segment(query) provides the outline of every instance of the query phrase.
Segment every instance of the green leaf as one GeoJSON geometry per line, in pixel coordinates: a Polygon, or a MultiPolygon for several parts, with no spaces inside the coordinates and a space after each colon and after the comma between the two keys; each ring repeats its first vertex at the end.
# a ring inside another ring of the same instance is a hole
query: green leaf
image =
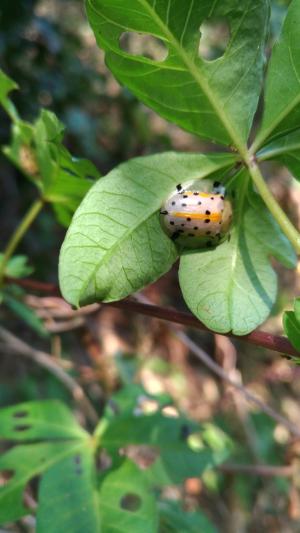
{"type": "MultiPolygon", "coordinates": [[[[0,488],[0,524],[17,519],[24,515],[29,514],[23,503],[23,493],[27,484],[32,478],[49,470],[49,476],[42,488],[42,492],[49,486],[49,494],[53,488],[57,465],[63,463],[64,469],[60,471],[66,476],[67,466],[70,462],[74,464],[75,474],[79,479],[78,484],[82,482],[81,476],[86,465],[91,465],[91,441],[88,433],[81,428],[69,410],[60,402],[53,400],[29,402],[2,409],[0,413],[0,440],[21,441],[28,443],[16,446],[0,456],[0,476],[5,481],[0,488]],[[79,455],[85,463],[85,467],[81,467],[78,462],[79,455]],[[54,468],[53,477],[50,472],[50,468],[54,468]],[[36,442],[49,440],[53,442],[36,442]],[[75,471],[81,469],[80,475],[75,471]]],[[[45,503],[43,498],[40,510],[43,516],[45,503]]],[[[91,478],[90,472],[84,471],[86,478],[91,478]]],[[[65,498],[64,505],[66,510],[68,504],[65,498]]],[[[59,475],[57,481],[57,489],[59,489],[59,475]]],[[[82,516],[86,515],[81,506],[82,516]]],[[[52,517],[55,512],[53,505],[52,517]]],[[[74,495],[76,490],[74,481],[74,495]]],[[[71,504],[68,511],[72,510],[71,504]]],[[[57,490],[58,496],[62,499],[57,490]]],[[[90,471],[92,466],[88,466],[90,471]]]]}
{"type": "Polygon", "coordinates": [[[235,205],[234,221],[230,239],[210,251],[188,251],[181,256],[179,275],[180,284],[185,301],[193,313],[209,328],[220,333],[232,332],[237,335],[246,335],[267,319],[276,300],[277,288],[277,280],[276,275],[270,263],[269,255],[274,257],[288,268],[293,268],[296,264],[296,257],[290,244],[273,218],[266,209],[260,198],[254,193],[248,192],[248,178],[246,172],[242,172],[239,178],[240,184],[235,205]]]}
{"type": "Polygon", "coordinates": [[[32,329],[42,337],[49,337],[49,333],[45,327],[42,320],[37,316],[36,312],[20,299],[17,295],[11,294],[12,291],[5,290],[3,299],[5,304],[22,320],[32,329]]]}
{"type": "Polygon", "coordinates": [[[13,126],[11,144],[3,149],[5,154],[38,188],[44,200],[52,204],[57,218],[60,223],[68,228],[73,214],[82,199],[88,191],[95,180],[100,178],[100,174],[92,163],[88,161],[74,158],[62,144],[64,130],[64,126],[51,111],[42,110],[39,116],[33,125],[20,120],[16,121],[13,126]]]}
{"type": "Polygon", "coordinates": [[[283,315],[283,322],[284,330],[290,341],[296,350],[300,351],[300,308],[299,299],[295,301],[295,311],[285,311],[283,315]]]}
{"type": "Polygon", "coordinates": [[[65,299],[74,305],[78,305],[97,300],[104,301],[118,300],[154,281],[171,268],[177,256],[177,250],[173,241],[168,238],[160,226],[158,211],[164,200],[172,191],[179,182],[207,177],[219,169],[229,167],[234,164],[235,158],[228,154],[208,155],[178,154],[170,152],[163,154],[134,159],[118,167],[96,183],[86,196],[74,216],[61,250],[59,268],[60,287],[65,299]]]}
{"type": "Polygon", "coordinates": [[[154,109],[165,118],[198,135],[225,144],[232,143],[243,152],[256,108],[261,86],[264,57],[264,45],[269,17],[269,3],[264,0],[224,0],[220,2],[202,2],[175,0],[164,1],[140,0],[87,0],[86,4],[89,20],[99,45],[105,50],[107,65],[119,81],[127,86],[141,100],[154,109]],[[207,20],[221,19],[225,19],[230,27],[231,39],[223,57],[215,61],[208,62],[199,57],[200,25],[207,20]],[[150,36],[161,42],[167,50],[167,58],[163,61],[158,62],[140,55],[133,55],[126,52],[121,48],[120,41],[122,34],[128,32],[150,36]]]}
{"type": "Polygon", "coordinates": [[[192,512],[187,512],[182,509],[179,502],[168,500],[164,500],[159,503],[160,515],[160,533],[218,533],[215,527],[205,515],[202,511],[192,512]]]}
{"type": "Polygon", "coordinates": [[[43,443],[17,446],[0,456],[0,474],[4,478],[8,475],[8,481],[0,487],[0,524],[13,521],[25,515],[29,514],[29,510],[24,507],[23,500],[23,494],[25,487],[29,480],[45,471],[66,456],[79,453],[83,445],[82,441],[78,440],[73,443],[69,442],[63,443],[43,443]]]}
{"type": "Polygon", "coordinates": [[[280,162],[289,169],[289,170],[296,179],[300,180],[300,129],[274,140],[257,153],[257,158],[261,161],[274,159],[280,162]]]}
{"type": "Polygon", "coordinates": [[[120,468],[108,474],[105,478],[101,486],[99,496],[101,523],[104,532],[115,533],[157,533],[158,529],[158,514],[154,494],[145,477],[144,473],[138,469],[136,465],[128,460],[123,462],[120,468]]]}
{"type": "Polygon", "coordinates": [[[158,412],[152,415],[124,415],[109,421],[106,428],[100,438],[100,444],[112,455],[118,458],[119,450],[132,446],[146,445],[157,451],[152,464],[145,470],[145,475],[153,485],[158,486],[181,483],[187,478],[201,475],[204,471],[223,461],[228,457],[229,450],[228,441],[221,443],[218,449],[214,449],[204,444],[201,440],[201,433],[198,425],[183,417],[167,417],[158,412]],[[195,438],[199,446],[193,450],[187,438],[197,431],[195,438]]]}
{"type": "Polygon", "coordinates": [[[18,85],[11,79],[0,69],[0,103],[6,111],[13,121],[18,118],[16,109],[13,104],[8,97],[8,95],[12,90],[18,89],[18,85]]]}
{"type": "MultiPolygon", "coordinates": [[[[33,272],[33,268],[28,265],[28,260],[27,256],[21,255],[16,255],[11,258],[6,265],[5,271],[5,275],[15,278],[20,278],[25,277],[29,275],[33,272]]],[[[4,254],[0,253],[0,264],[3,259],[4,254]]]]}
{"type": "Polygon", "coordinates": [[[300,0],[293,0],[288,10],[279,41],[274,46],[267,74],[265,96],[265,106],[262,124],[255,143],[256,148],[262,146],[267,139],[270,140],[277,136],[289,133],[293,130],[300,127],[300,68],[299,37],[300,15],[300,0]]]}
{"type": "Polygon", "coordinates": [[[55,463],[43,476],[39,488],[39,505],[37,515],[37,533],[56,533],[61,531],[76,533],[97,533],[101,531],[100,527],[99,504],[96,489],[95,470],[94,466],[93,451],[91,447],[86,446],[79,450],[75,451],[71,450],[66,457],[55,463]]]}
{"type": "Polygon", "coordinates": [[[27,441],[51,439],[80,439],[87,438],[88,434],[81,428],[72,414],[61,402],[54,400],[46,400],[23,403],[10,407],[4,408],[0,410],[0,438],[8,440],[19,441],[27,441]]]}

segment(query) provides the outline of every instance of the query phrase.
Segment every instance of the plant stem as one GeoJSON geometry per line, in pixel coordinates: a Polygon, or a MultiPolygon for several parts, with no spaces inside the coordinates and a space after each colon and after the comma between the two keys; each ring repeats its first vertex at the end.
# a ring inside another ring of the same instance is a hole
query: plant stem
{"type": "Polygon", "coordinates": [[[14,232],[9,241],[5,249],[0,265],[0,286],[1,286],[5,272],[6,267],[9,260],[14,253],[19,243],[43,207],[44,203],[42,199],[37,199],[32,205],[28,211],[25,215],[23,219],[14,232]]]}
{"type": "Polygon", "coordinates": [[[300,253],[300,233],[294,226],[288,218],[276,200],[267,186],[261,172],[259,167],[253,158],[248,165],[249,171],[252,178],[263,200],[282,230],[293,246],[298,255],[300,253]]]}

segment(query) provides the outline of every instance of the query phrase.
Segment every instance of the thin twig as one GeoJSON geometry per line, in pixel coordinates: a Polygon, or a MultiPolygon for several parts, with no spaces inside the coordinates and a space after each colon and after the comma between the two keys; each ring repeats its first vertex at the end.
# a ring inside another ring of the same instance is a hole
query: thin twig
{"type": "Polygon", "coordinates": [[[1,326],[0,327],[0,339],[5,342],[6,347],[16,354],[30,359],[50,372],[68,389],[75,401],[79,403],[87,416],[92,423],[97,423],[99,417],[90,401],[85,394],[81,386],[68,374],[62,369],[50,355],[40,350],[35,349],[1,326]]]}
{"type": "Polygon", "coordinates": [[[245,387],[239,383],[231,379],[223,369],[216,363],[201,349],[182,331],[177,331],[176,336],[181,339],[184,344],[196,355],[199,360],[220,378],[236,389],[240,391],[247,400],[255,404],[264,412],[274,420],[285,427],[293,434],[298,437],[300,437],[300,429],[287,419],[281,415],[268,405],[254,395],[245,387]]]}
{"type": "MultiPolygon", "coordinates": [[[[162,307],[157,305],[141,303],[132,298],[127,298],[120,301],[103,304],[134,312],[140,313],[145,315],[194,328],[214,333],[190,313],[185,312],[181,312],[169,307],[162,307]]],[[[300,354],[291,344],[287,338],[282,336],[274,335],[270,333],[258,330],[255,330],[249,334],[242,336],[237,336],[230,333],[222,335],[233,338],[271,350],[293,356],[299,356],[300,354]]],[[[35,280],[23,279],[18,279],[7,277],[4,280],[9,283],[13,283],[26,289],[55,295],[59,295],[59,289],[56,285],[44,283],[35,280]]],[[[97,311],[96,305],[93,304],[92,313],[97,311]]],[[[99,304],[98,309],[101,309],[99,304]]]]}
{"type": "Polygon", "coordinates": [[[264,465],[260,464],[254,465],[230,464],[223,464],[218,466],[218,470],[226,474],[234,474],[238,475],[241,474],[245,474],[253,476],[270,477],[292,477],[295,471],[293,465],[282,466],[264,465]]]}
{"type": "MultiPolygon", "coordinates": [[[[226,371],[215,362],[211,358],[208,354],[193,341],[182,331],[178,330],[174,325],[170,324],[168,326],[172,331],[176,337],[180,339],[184,345],[188,347],[191,352],[209,369],[220,378],[240,392],[246,400],[258,406],[260,410],[264,412],[274,420],[288,429],[290,433],[300,438],[300,429],[287,419],[275,411],[275,410],[251,393],[245,386],[229,377],[226,371]]],[[[149,302],[148,298],[141,294],[135,296],[142,302],[149,302]]]]}

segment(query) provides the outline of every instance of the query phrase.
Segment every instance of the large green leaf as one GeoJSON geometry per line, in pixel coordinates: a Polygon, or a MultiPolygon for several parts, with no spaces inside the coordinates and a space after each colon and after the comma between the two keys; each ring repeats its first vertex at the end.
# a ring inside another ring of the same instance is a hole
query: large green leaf
{"type": "Polygon", "coordinates": [[[97,533],[101,530],[100,526],[99,505],[96,489],[95,469],[94,465],[93,448],[86,446],[75,452],[71,449],[69,454],[60,461],[56,462],[43,476],[39,488],[39,505],[37,515],[37,533],[57,533],[62,531],[76,533],[97,533]]]}
{"type": "Polygon", "coordinates": [[[207,1],[184,0],[87,0],[87,13],[98,43],[106,51],[106,63],[118,80],[128,86],[140,99],[167,119],[200,136],[226,144],[232,143],[244,150],[261,87],[265,37],[269,16],[269,5],[267,0],[237,0],[207,1]],[[208,62],[199,57],[200,26],[204,20],[214,20],[219,18],[226,19],[230,27],[231,38],[223,57],[215,61],[208,62]],[[167,49],[167,58],[160,62],[127,53],[121,48],[120,41],[122,33],[131,32],[152,36],[162,42],[167,49]]]}
{"type": "Polygon", "coordinates": [[[104,532],[115,533],[157,533],[158,529],[158,515],[154,493],[148,483],[143,472],[133,463],[128,460],[123,462],[120,468],[108,474],[101,485],[99,498],[101,521],[104,532]]]}
{"type": "Polygon", "coordinates": [[[177,154],[172,152],[132,160],[118,167],[96,183],[86,196],[74,216],[61,250],[59,269],[60,285],[63,295],[71,304],[78,305],[97,300],[106,301],[118,300],[154,281],[168,270],[177,258],[177,251],[174,244],[161,229],[158,212],[163,201],[172,191],[179,182],[208,176],[220,169],[230,167],[235,161],[234,155],[226,154],[209,155],[177,154]]]}
{"type": "Polygon", "coordinates": [[[265,108],[263,118],[262,125],[255,143],[256,148],[261,146],[268,139],[270,140],[279,135],[285,134],[295,129],[300,127],[300,47],[299,38],[300,16],[300,0],[293,0],[288,11],[279,41],[275,44],[269,66],[266,83],[265,100],[265,108]]]}
{"type": "Polygon", "coordinates": [[[296,257],[290,244],[282,233],[278,225],[271,216],[258,196],[253,193],[248,192],[248,180],[246,172],[242,172],[240,179],[242,185],[239,189],[235,207],[234,220],[234,225],[231,231],[231,238],[211,251],[203,251],[187,252],[181,257],[179,275],[180,284],[185,301],[194,314],[211,329],[221,333],[226,333],[230,331],[238,335],[247,334],[258,326],[268,317],[276,299],[277,289],[277,280],[276,275],[270,263],[269,255],[275,257],[287,267],[294,267],[296,263],[296,257]]]}

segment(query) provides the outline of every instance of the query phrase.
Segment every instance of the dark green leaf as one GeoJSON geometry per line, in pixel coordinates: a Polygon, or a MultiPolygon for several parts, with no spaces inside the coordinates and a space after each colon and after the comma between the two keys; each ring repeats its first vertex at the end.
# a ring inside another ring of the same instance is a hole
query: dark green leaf
{"type": "Polygon", "coordinates": [[[153,463],[145,470],[145,475],[154,486],[166,485],[174,483],[180,483],[189,477],[199,476],[206,470],[225,460],[229,452],[228,439],[221,441],[218,449],[214,449],[204,444],[198,425],[182,417],[167,417],[158,412],[152,415],[124,415],[109,421],[100,437],[100,443],[109,453],[117,456],[121,448],[143,445],[149,446],[156,452],[153,458],[153,463]],[[194,450],[189,443],[188,439],[194,432],[199,432],[192,439],[197,443],[194,450]]]}
{"type": "Polygon", "coordinates": [[[222,168],[229,168],[234,162],[234,156],[227,154],[209,155],[177,154],[172,152],[132,160],[120,166],[96,183],[89,192],[76,212],[61,250],[59,270],[60,284],[63,295],[71,304],[78,305],[97,300],[106,301],[118,300],[154,281],[171,268],[177,256],[177,250],[172,240],[167,237],[160,225],[158,212],[164,200],[180,181],[203,178],[222,168]]]}
{"type": "Polygon", "coordinates": [[[274,47],[269,65],[266,83],[265,98],[265,107],[261,129],[255,142],[256,147],[262,146],[267,139],[270,140],[277,136],[289,133],[293,130],[300,127],[300,65],[299,42],[300,10],[300,0],[293,0],[289,8],[283,27],[282,33],[279,40],[274,47]]]}
{"type": "Polygon", "coordinates": [[[245,335],[257,327],[268,317],[275,302],[277,291],[277,282],[276,275],[270,263],[270,254],[289,268],[296,266],[296,257],[290,244],[282,233],[278,225],[266,209],[260,198],[253,193],[248,193],[248,183],[247,174],[243,172],[240,177],[240,186],[235,206],[233,227],[231,231],[231,238],[211,251],[188,251],[181,257],[179,275],[180,283],[184,298],[188,306],[192,311],[206,326],[215,331],[222,333],[232,332],[237,335],[245,335]]]}
{"type": "Polygon", "coordinates": [[[220,2],[196,2],[192,0],[173,0],[156,2],[152,0],[87,0],[88,17],[100,46],[106,51],[106,63],[118,80],[126,85],[143,101],[167,119],[198,135],[226,144],[232,143],[244,150],[260,92],[264,55],[264,45],[269,14],[269,3],[264,0],[224,0],[220,2]],[[226,19],[230,27],[231,39],[223,57],[215,61],[208,62],[199,57],[200,26],[205,20],[226,19]],[[125,52],[120,45],[120,39],[125,32],[147,36],[151,35],[168,52],[164,61],[155,61],[140,55],[135,55],[125,52]]]}
{"type": "Polygon", "coordinates": [[[155,498],[150,486],[147,481],[143,472],[139,470],[137,466],[128,460],[123,462],[120,468],[107,475],[100,488],[99,499],[101,523],[104,532],[115,533],[157,533],[158,529],[158,515],[155,498]]]}
{"type": "Polygon", "coordinates": [[[100,507],[96,490],[95,470],[94,465],[93,450],[91,446],[87,446],[77,451],[71,450],[69,454],[61,460],[55,463],[43,476],[39,488],[39,505],[37,515],[37,533],[57,533],[62,531],[76,533],[100,533],[100,518],[99,513],[100,507]]]}
{"type": "Polygon", "coordinates": [[[49,337],[49,333],[45,327],[42,320],[38,317],[34,310],[27,305],[19,298],[14,295],[12,295],[7,290],[4,294],[4,301],[7,306],[22,320],[31,328],[38,333],[41,337],[49,337]]]}
{"type": "Polygon", "coordinates": [[[217,533],[216,529],[202,511],[192,512],[188,512],[183,510],[179,502],[168,500],[159,502],[160,518],[160,533],[217,533]]]}
{"type": "Polygon", "coordinates": [[[45,471],[68,455],[80,453],[83,446],[82,441],[78,440],[73,443],[69,442],[63,443],[44,443],[28,445],[20,445],[1,455],[0,460],[0,475],[5,481],[6,475],[8,479],[0,488],[0,524],[13,521],[29,513],[29,510],[24,507],[23,500],[23,495],[24,489],[29,480],[45,471]]]}

